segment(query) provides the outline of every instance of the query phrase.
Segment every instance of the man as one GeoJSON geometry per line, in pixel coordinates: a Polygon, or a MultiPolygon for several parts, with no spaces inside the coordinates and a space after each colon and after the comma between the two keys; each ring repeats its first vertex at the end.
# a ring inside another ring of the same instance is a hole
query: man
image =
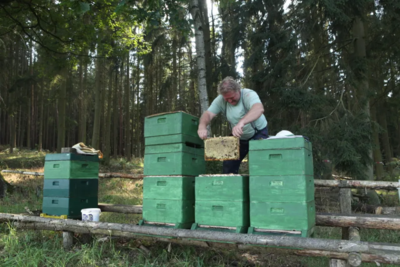
{"type": "Polygon", "coordinates": [[[198,135],[203,140],[207,138],[207,126],[218,113],[223,113],[232,127],[232,135],[240,138],[240,160],[223,161],[223,173],[226,174],[232,173],[237,174],[242,161],[247,154],[249,149],[249,140],[268,139],[268,134],[267,121],[264,115],[264,109],[259,97],[255,91],[248,89],[241,89],[239,84],[231,77],[227,77],[222,80],[218,87],[219,96],[215,98],[208,110],[204,112],[200,119],[198,130],[198,135]]]}

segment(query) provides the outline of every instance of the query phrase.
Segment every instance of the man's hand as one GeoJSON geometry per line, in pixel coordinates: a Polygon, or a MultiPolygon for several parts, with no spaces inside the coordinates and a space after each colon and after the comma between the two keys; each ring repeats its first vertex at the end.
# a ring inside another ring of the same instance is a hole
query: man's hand
{"type": "Polygon", "coordinates": [[[207,130],[207,126],[216,115],[216,114],[213,113],[209,111],[205,111],[201,117],[199,122],[198,131],[198,133],[197,131],[199,137],[204,140],[207,139],[208,132],[207,130]]]}
{"type": "Polygon", "coordinates": [[[198,133],[197,131],[199,137],[204,140],[207,139],[207,133],[208,135],[207,128],[200,128],[199,126],[198,131],[198,133]]]}
{"type": "Polygon", "coordinates": [[[242,133],[243,135],[243,131],[244,123],[240,121],[239,122],[232,130],[232,132],[233,136],[237,137],[241,137],[242,133]]]}

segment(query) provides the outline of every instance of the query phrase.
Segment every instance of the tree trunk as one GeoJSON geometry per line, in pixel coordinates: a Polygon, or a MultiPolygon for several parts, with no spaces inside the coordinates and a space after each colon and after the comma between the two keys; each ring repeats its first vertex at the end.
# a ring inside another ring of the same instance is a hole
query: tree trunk
{"type": "Polygon", "coordinates": [[[113,121],[112,125],[113,135],[112,141],[113,151],[113,156],[117,158],[118,152],[118,100],[119,80],[120,82],[119,73],[119,68],[122,66],[118,66],[116,67],[115,76],[115,83],[113,93],[113,121]]]}
{"type": "Polygon", "coordinates": [[[103,60],[99,58],[97,58],[96,63],[96,67],[95,71],[96,71],[95,93],[95,102],[94,121],[92,138],[91,142],[91,146],[96,149],[99,148],[100,136],[100,127],[102,112],[101,114],[102,107],[101,109],[102,100],[101,102],[102,86],[102,78],[103,60]]]}
{"type": "Polygon", "coordinates": [[[130,120],[130,89],[131,91],[130,84],[131,86],[130,77],[130,70],[129,66],[130,58],[129,51],[127,55],[126,72],[126,81],[124,97],[124,120],[125,118],[124,125],[125,134],[124,145],[124,156],[129,160],[131,160],[132,155],[131,150],[131,141],[132,136],[130,120]]]}
{"type": "MultiPolygon", "coordinates": [[[[353,23],[354,47],[354,53],[358,61],[365,61],[366,57],[366,47],[364,29],[364,24],[360,17],[358,16],[354,18],[353,23]]],[[[356,77],[358,77],[357,86],[357,91],[359,100],[361,104],[362,111],[368,116],[370,116],[370,106],[368,97],[369,85],[366,72],[362,70],[357,70],[356,77]]],[[[366,163],[365,176],[367,180],[374,180],[373,169],[373,165],[371,163],[367,164],[366,163]]],[[[372,148],[369,153],[370,158],[373,158],[372,152],[372,148]]],[[[370,123],[369,118],[366,123],[370,123]]]]}
{"type": "MultiPolygon", "coordinates": [[[[380,146],[379,137],[379,130],[377,126],[373,124],[372,131],[373,151],[373,156],[376,176],[379,180],[384,176],[383,163],[380,146]]],[[[376,117],[376,108],[375,106],[371,106],[371,121],[378,123],[376,117]]]]}
{"type": "Polygon", "coordinates": [[[86,91],[87,69],[87,65],[86,61],[84,64],[84,60],[85,59],[81,58],[79,64],[79,114],[78,119],[79,117],[78,136],[78,142],[81,142],[86,143],[86,91]]]}
{"type": "Polygon", "coordinates": [[[38,151],[42,151],[43,149],[43,129],[44,117],[43,119],[44,111],[44,81],[42,81],[41,84],[39,91],[40,97],[40,110],[39,127],[38,146],[38,151]]]}
{"type": "Polygon", "coordinates": [[[198,77],[198,87],[199,97],[201,109],[201,113],[204,113],[208,109],[209,105],[207,89],[206,71],[205,54],[204,36],[203,29],[204,25],[202,25],[201,20],[201,12],[198,0],[190,0],[190,12],[192,17],[194,21],[195,32],[196,48],[197,65],[198,77]]]}
{"type": "Polygon", "coordinates": [[[13,191],[13,186],[11,185],[6,181],[5,180],[1,173],[0,174],[0,200],[2,197],[3,199],[7,192],[8,193],[12,193],[13,191]]]}

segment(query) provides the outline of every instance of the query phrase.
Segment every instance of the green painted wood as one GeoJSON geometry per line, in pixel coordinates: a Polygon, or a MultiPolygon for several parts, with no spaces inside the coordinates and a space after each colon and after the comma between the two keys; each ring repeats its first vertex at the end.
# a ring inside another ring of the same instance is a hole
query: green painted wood
{"type": "Polygon", "coordinates": [[[210,201],[199,201],[198,202],[196,198],[195,207],[195,219],[197,224],[202,225],[218,226],[233,227],[245,227],[249,226],[249,202],[239,201],[218,201],[214,200],[210,201]]]}
{"type": "Polygon", "coordinates": [[[174,153],[145,154],[144,161],[144,175],[148,176],[161,175],[181,175],[196,176],[205,173],[205,162],[204,157],[199,155],[189,153],[179,152],[174,153]]]}
{"type": "Polygon", "coordinates": [[[294,138],[277,138],[257,140],[251,140],[249,143],[249,150],[252,151],[257,150],[282,149],[288,149],[303,148],[311,151],[312,149],[312,143],[310,142],[306,139],[302,137],[296,137],[294,138]]]}
{"type": "Polygon", "coordinates": [[[249,179],[250,197],[250,201],[269,202],[306,202],[314,200],[314,180],[313,176],[299,175],[291,175],[289,176],[251,176],[249,179]]]}
{"type": "Polygon", "coordinates": [[[205,175],[196,177],[195,188],[196,201],[209,201],[213,200],[222,201],[242,201],[249,202],[249,176],[233,175],[205,175]]]}
{"type": "Polygon", "coordinates": [[[277,175],[281,176],[286,175],[309,175],[313,176],[313,157],[311,151],[303,148],[294,148],[296,149],[257,150],[249,151],[249,172],[250,176],[270,175],[272,176],[277,175]]]}
{"type": "Polygon", "coordinates": [[[192,176],[169,176],[165,177],[159,176],[148,176],[143,178],[143,198],[154,199],[182,200],[189,200],[194,201],[194,188],[195,178],[192,176]]]}
{"type": "Polygon", "coordinates": [[[45,161],[86,161],[99,162],[99,159],[97,155],[88,155],[72,153],[60,153],[56,154],[47,154],[45,157],[45,161]]]}
{"type": "Polygon", "coordinates": [[[155,145],[165,144],[178,143],[189,143],[198,145],[202,147],[204,147],[204,141],[197,136],[195,136],[184,134],[174,134],[170,135],[156,136],[150,137],[146,137],[145,140],[145,144],[146,146],[155,145]]]}
{"type": "Polygon", "coordinates": [[[180,223],[188,224],[194,222],[194,205],[193,201],[185,200],[175,200],[157,199],[153,199],[143,198],[143,218],[145,221],[163,223],[173,223],[177,224],[180,223]]]}
{"type": "Polygon", "coordinates": [[[52,215],[57,216],[66,215],[70,218],[74,218],[76,219],[81,218],[81,209],[90,208],[98,208],[98,197],[87,197],[89,198],[81,197],[68,198],[52,197],[44,197],[43,199],[42,212],[48,215],[52,215]]]}
{"type": "Polygon", "coordinates": [[[260,202],[250,201],[250,221],[251,227],[276,230],[304,230],[313,228],[315,225],[315,205],[314,201],[302,202],[260,202]]]}
{"type": "Polygon", "coordinates": [[[98,197],[98,179],[44,179],[43,196],[46,197],[60,197],[64,198],[83,197],[98,197]]]}
{"type": "Polygon", "coordinates": [[[204,148],[199,145],[198,145],[186,142],[188,143],[179,143],[169,144],[159,145],[145,146],[145,154],[168,153],[179,152],[182,152],[194,154],[204,157],[204,148]]]}
{"type": "Polygon", "coordinates": [[[176,112],[174,113],[166,113],[158,115],[149,116],[145,118],[144,137],[159,136],[163,135],[180,134],[185,134],[193,136],[197,136],[197,131],[199,123],[199,118],[189,114],[182,112],[176,112]]]}
{"type": "Polygon", "coordinates": [[[45,161],[44,172],[44,179],[84,179],[82,178],[89,179],[98,179],[99,169],[99,162],[87,161],[45,161]]]}

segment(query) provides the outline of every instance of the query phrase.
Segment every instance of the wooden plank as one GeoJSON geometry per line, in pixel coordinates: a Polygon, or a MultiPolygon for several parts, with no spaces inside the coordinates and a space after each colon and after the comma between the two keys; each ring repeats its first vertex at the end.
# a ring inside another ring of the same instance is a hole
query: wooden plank
{"type": "Polygon", "coordinates": [[[356,227],[374,229],[400,230],[400,217],[385,216],[363,215],[359,214],[355,215],[328,214],[317,214],[316,219],[316,225],[319,226],[342,227],[356,227]]]}
{"type": "Polygon", "coordinates": [[[400,183],[398,182],[389,182],[375,181],[353,180],[323,180],[315,179],[313,184],[317,187],[329,187],[350,188],[360,188],[377,189],[394,190],[398,190],[399,187],[400,189],[400,183]]]}
{"type": "Polygon", "coordinates": [[[230,242],[238,244],[258,245],[282,247],[298,249],[317,250],[323,250],[342,253],[359,252],[369,254],[379,255],[383,253],[393,253],[400,254],[400,245],[379,243],[371,243],[367,242],[311,238],[304,238],[284,236],[269,236],[209,231],[194,231],[183,229],[174,229],[162,227],[142,226],[127,224],[77,221],[79,220],[61,220],[13,214],[0,214],[0,221],[10,221],[15,222],[16,227],[30,226],[30,229],[41,229],[59,231],[69,231],[79,233],[84,233],[108,235],[132,237],[139,235],[151,235],[163,237],[169,237],[181,239],[211,240],[214,242],[230,242]]]}
{"type": "Polygon", "coordinates": [[[142,214],[142,205],[118,205],[102,203],[98,203],[98,208],[100,208],[102,212],[113,212],[127,214],[142,214]]]}
{"type": "MultiPolygon", "coordinates": [[[[316,215],[316,226],[343,227],[356,227],[374,229],[400,230],[400,218],[393,216],[380,216],[360,214],[354,215],[329,214],[325,213],[320,213],[316,215]]],[[[111,212],[137,214],[142,214],[142,206],[140,205],[133,206],[117,205],[100,203],[99,206],[103,211],[111,212]]]]}

